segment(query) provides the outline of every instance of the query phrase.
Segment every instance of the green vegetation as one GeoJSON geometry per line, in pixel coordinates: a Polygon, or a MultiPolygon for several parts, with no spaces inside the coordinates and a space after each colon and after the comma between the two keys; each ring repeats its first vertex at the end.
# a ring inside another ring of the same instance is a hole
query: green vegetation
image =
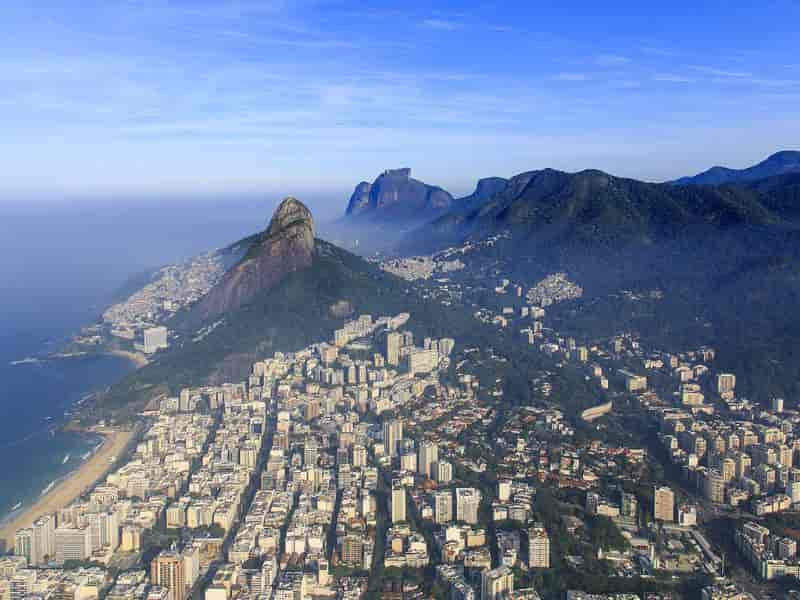
{"type": "MultiPolygon", "coordinates": [[[[485,373],[475,373],[485,381],[502,380],[505,404],[528,405],[533,399],[529,381],[545,368],[552,367],[552,361],[527,344],[513,332],[476,322],[468,309],[444,306],[421,298],[403,281],[382,271],[358,257],[318,239],[312,267],[292,273],[276,286],[264,292],[252,303],[230,313],[201,340],[196,332],[186,330],[185,315],[178,315],[170,326],[183,333],[183,341],[158,356],[154,362],[132,374],[99,398],[94,418],[113,416],[120,418],[140,411],[149,400],[163,394],[173,394],[183,387],[208,382],[237,381],[245,377],[254,361],[278,351],[294,351],[313,343],[331,339],[334,331],[348,318],[365,313],[377,316],[408,312],[413,315],[407,327],[419,340],[423,337],[455,337],[459,347],[490,348],[507,359],[503,364],[487,364],[485,373]],[[340,316],[332,307],[344,305],[350,308],[347,318],[340,316]]],[[[568,412],[577,412],[597,403],[598,395],[578,374],[568,371],[554,375],[552,398],[561,401],[568,412]]]]}
{"type": "MultiPolygon", "coordinates": [[[[797,350],[800,324],[790,316],[800,300],[800,211],[796,202],[800,188],[797,175],[778,177],[742,186],[676,186],[638,182],[591,171],[571,174],[548,170],[518,176],[518,182],[472,211],[448,214],[412,235],[406,249],[416,253],[487,234],[508,233],[508,237],[471,253],[466,270],[452,277],[476,283],[500,276],[530,284],[555,271],[565,271],[585,289],[585,299],[548,308],[548,322],[561,332],[589,343],[627,331],[637,332],[649,346],[676,353],[705,344],[719,349],[715,367],[738,373],[740,394],[765,402],[772,396],[797,397],[800,393],[800,354],[797,350]],[[636,292],[661,291],[663,298],[632,301],[613,295],[624,289],[636,292]]],[[[484,294],[475,294],[473,300],[486,307],[500,302],[488,285],[484,294]]],[[[515,300],[502,297],[504,304],[515,300]]]]}
{"type": "Polygon", "coordinates": [[[629,546],[629,544],[611,518],[599,515],[592,515],[587,518],[587,524],[589,528],[589,537],[593,548],[601,548],[605,550],[610,550],[625,551],[629,546]]]}
{"type": "Polygon", "coordinates": [[[169,548],[180,540],[180,530],[170,529],[160,529],[154,528],[143,530],[141,540],[141,555],[143,564],[148,565],[161,551],[169,548]]]}
{"type": "Polygon", "coordinates": [[[62,568],[65,570],[75,570],[85,568],[90,568],[95,567],[105,569],[105,564],[96,561],[84,560],[69,559],[64,561],[62,568]]]}
{"type": "Polygon", "coordinates": [[[191,530],[194,537],[224,538],[226,534],[225,529],[216,523],[212,523],[212,524],[195,528],[191,530]]]}
{"type": "Polygon", "coordinates": [[[742,187],[675,186],[649,183],[615,177],[593,170],[570,174],[550,169],[518,175],[507,188],[473,210],[464,213],[452,212],[413,232],[406,242],[409,249],[421,244],[431,247],[473,234],[487,233],[510,229],[520,238],[535,239],[538,246],[590,246],[606,248],[620,248],[633,243],[650,243],[659,238],[675,236],[688,227],[707,226],[722,228],[743,224],[768,224],[781,221],[781,217],[769,209],[760,194],[742,187]]]}

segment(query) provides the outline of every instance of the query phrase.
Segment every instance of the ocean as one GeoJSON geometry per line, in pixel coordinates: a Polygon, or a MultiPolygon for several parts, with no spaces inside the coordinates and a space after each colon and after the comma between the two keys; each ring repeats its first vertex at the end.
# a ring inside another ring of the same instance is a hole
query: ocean
{"type": "MultiPolygon", "coordinates": [[[[26,271],[13,274],[14,282],[1,281],[0,314],[0,519],[8,518],[13,509],[22,510],[55,481],[77,468],[100,441],[99,437],[60,431],[65,412],[90,391],[111,384],[133,369],[128,361],[115,357],[47,359],[47,354],[56,350],[83,323],[93,320],[97,313],[95,308],[103,293],[102,286],[94,286],[85,281],[59,306],[58,289],[65,282],[46,265],[34,260],[27,252],[26,271]]],[[[12,270],[7,254],[0,272],[5,280],[12,270]]],[[[84,277],[75,268],[76,282],[84,277]]]]}
{"type": "Polygon", "coordinates": [[[14,509],[23,510],[55,481],[77,468],[100,441],[96,436],[59,431],[65,412],[88,393],[114,383],[134,368],[127,360],[112,356],[57,359],[46,359],[47,354],[58,349],[81,326],[95,321],[120,287],[133,275],[226,245],[265,227],[280,196],[189,200],[180,199],[167,203],[145,200],[120,203],[111,201],[4,203],[0,198],[0,521],[8,518],[14,509]]]}

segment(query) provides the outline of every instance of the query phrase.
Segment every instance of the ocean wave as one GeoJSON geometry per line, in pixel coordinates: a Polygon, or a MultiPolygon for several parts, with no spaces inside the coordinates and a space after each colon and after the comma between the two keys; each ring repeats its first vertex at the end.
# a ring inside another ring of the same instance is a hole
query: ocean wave
{"type": "Polygon", "coordinates": [[[27,357],[22,359],[9,362],[9,365],[14,366],[29,364],[39,364],[42,362],[41,359],[33,357],[27,357]]]}

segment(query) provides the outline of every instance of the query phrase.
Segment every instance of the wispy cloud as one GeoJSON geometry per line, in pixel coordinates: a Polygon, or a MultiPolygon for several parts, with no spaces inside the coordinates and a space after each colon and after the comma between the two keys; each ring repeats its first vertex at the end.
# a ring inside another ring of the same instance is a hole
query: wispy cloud
{"type": "Polygon", "coordinates": [[[641,52],[648,55],[663,58],[673,58],[681,56],[681,52],[671,48],[656,46],[646,45],[639,48],[641,52]]]}
{"type": "Polygon", "coordinates": [[[658,82],[683,83],[694,83],[698,81],[697,78],[688,76],[669,73],[660,73],[652,76],[652,80],[658,82]]]}
{"type": "Polygon", "coordinates": [[[603,67],[618,67],[628,65],[634,61],[629,57],[616,54],[600,54],[595,56],[593,62],[597,65],[603,67]]]}
{"type": "Polygon", "coordinates": [[[31,19],[27,0],[0,1],[0,18],[19,34],[0,41],[0,124],[7,142],[0,154],[6,173],[30,174],[47,169],[67,180],[90,181],[102,162],[121,182],[146,179],[148,172],[187,180],[200,171],[258,178],[269,167],[296,179],[309,176],[350,178],[352,165],[377,169],[412,156],[442,173],[476,173],[474,145],[481,144],[480,171],[507,170],[508,147],[518,157],[520,170],[548,164],[557,155],[562,165],[600,166],[610,139],[620,140],[615,151],[624,153],[635,138],[651,145],[654,127],[666,134],[701,123],[755,123],[769,111],[781,122],[797,122],[800,75],[789,59],[746,55],[739,63],[722,53],[717,64],[664,35],[621,46],[617,35],[588,36],[576,25],[534,18],[544,7],[493,12],[484,5],[471,13],[435,12],[421,2],[396,10],[371,9],[353,1],[343,0],[339,11],[318,0],[242,1],[88,0],[72,6],[67,0],[49,0],[46,19],[31,19]],[[472,43],[466,48],[459,38],[468,31],[472,43]],[[131,176],[131,164],[139,165],[142,177],[131,176]],[[496,163],[484,164],[496,151],[496,163]],[[11,15],[7,4],[19,7],[11,15]]]}
{"type": "Polygon", "coordinates": [[[756,85],[760,85],[772,87],[781,87],[786,86],[791,87],[800,85],[800,79],[780,79],[758,78],[753,78],[749,80],[756,85]]]}
{"type": "Polygon", "coordinates": [[[752,73],[744,71],[730,70],[698,65],[693,65],[689,67],[695,71],[720,78],[747,78],[752,77],[752,73]]]}
{"type": "Polygon", "coordinates": [[[424,28],[442,31],[453,31],[461,28],[462,24],[459,22],[451,19],[435,18],[428,18],[420,22],[420,26],[424,28]]]}
{"type": "Polygon", "coordinates": [[[588,81],[593,79],[592,75],[582,72],[561,72],[552,76],[552,79],[558,81],[566,81],[573,82],[588,81]]]}

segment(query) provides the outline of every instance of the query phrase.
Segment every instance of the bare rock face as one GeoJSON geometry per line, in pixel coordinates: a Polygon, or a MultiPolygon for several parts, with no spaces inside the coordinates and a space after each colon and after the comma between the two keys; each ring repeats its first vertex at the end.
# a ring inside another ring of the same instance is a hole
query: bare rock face
{"type": "Polygon", "coordinates": [[[361,181],[356,187],[351,197],[347,208],[346,215],[358,215],[370,209],[370,193],[372,188],[371,184],[365,181],[361,181]]]}
{"type": "Polygon", "coordinates": [[[400,221],[423,219],[440,213],[450,208],[453,204],[453,197],[443,189],[426,184],[411,177],[411,170],[407,168],[386,170],[371,184],[363,181],[357,185],[350,199],[346,213],[347,217],[362,217],[400,221]]]}
{"type": "Polygon", "coordinates": [[[200,301],[193,311],[194,322],[202,322],[221,315],[251,302],[260,292],[272,288],[292,272],[309,267],[313,261],[314,243],[314,223],[310,210],[294,197],[287,197],[275,211],[267,229],[261,234],[241,262],[228,271],[221,281],[200,301]]]}

